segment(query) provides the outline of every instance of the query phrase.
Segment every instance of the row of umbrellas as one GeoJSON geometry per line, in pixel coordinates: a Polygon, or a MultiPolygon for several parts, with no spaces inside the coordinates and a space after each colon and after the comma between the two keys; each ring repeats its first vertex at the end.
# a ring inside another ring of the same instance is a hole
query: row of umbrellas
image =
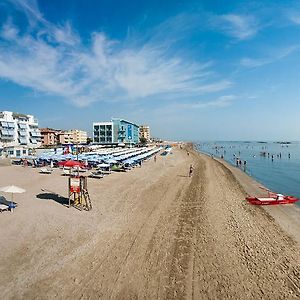
{"type": "MultiPolygon", "coordinates": [[[[137,151],[128,151],[127,153],[119,154],[119,156],[115,158],[116,162],[120,160],[121,160],[125,163],[129,163],[130,164],[140,160],[145,159],[158,152],[161,149],[155,148],[153,148],[147,151],[143,150],[137,151]]],[[[10,193],[12,198],[12,203],[14,194],[22,193],[26,192],[26,190],[17,186],[13,185],[8,185],[10,186],[0,187],[0,192],[10,193]]],[[[99,166],[105,167],[109,166],[109,162],[113,162],[113,159],[109,159],[104,163],[100,164],[99,166]]],[[[80,164],[78,161],[72,162],[66,162],[65,166],[66,164],[68,167],[67,163],[72,164],[72,166],[80,164]]]]}
{"type": "Polygon", "coordinates": [[[129,159],[129,158],[136,157],[145,153],[151,153],[158,148],[153,147],[151,148],[133,149],[119,150],[115,152],[110,152],[110,154],[107,154],[95,152],[83,153],[78,155],[68,154],[64,155],[60,154],[48,153],[43,153],[37,157],[43,160],[58,160],[56,161],[72,160],[74,161],[78,159],[80,161],[86,161],[94,163],[101,163],[112,164],[129,159]]]}

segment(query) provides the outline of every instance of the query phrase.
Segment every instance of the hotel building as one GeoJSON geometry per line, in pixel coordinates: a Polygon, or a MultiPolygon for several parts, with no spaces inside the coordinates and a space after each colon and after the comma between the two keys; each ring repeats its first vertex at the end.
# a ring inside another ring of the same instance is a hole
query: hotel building
{"type": "Polygon", "coordinates": [[[58,131],[54,129],[48,128],[41,128],[40,130],[42,137],[42,145],[45,146],[50,146],[57,145],[57,141],[58,141],[57,137],[57,133],[58,131]]]}
{"type": "Polygon", "coordinates": [[[111,122],[93,122],[93,142],[99,144],[137,144],[139,141],[139,126],[129,121],[123,119],[117,118],[112,118],[111,122]]]}
{"type": "Polygon", "coordinates": [[[87,132],[85,131],[75,129],[70,131],[73,135],[73,140],[75,144],[86,144],[87,142],[87,132]]]}
{"type": "Polygon", "coordinates": [[[52,146],[60,144],[64,145],[65,144],[86,144],[87,142],[87,132],[85,131],[78,130],[76,129],[67,131],[48,128],[42,128],[41,131],[43,138],[42,142],[43,146],[52,146]]]}
{"type": "Polygon", "coordinates": [[[150,127],[147,125],[141,125],[140,124],[139,129],[140,138],[145,138],[147,141],[148,143],[150,140],[150,127]]]}
{"type": "Polygon", "coordinates": [[[0,114],[0,148],[5,150],[8,155],[17,157],[23,155],[23,154],[28,155],[28,148],[34,148],[41,146],[41,134],[38,127],[38,121],[31,115],[16,113],[8,111],[2,111],[0,114]]]}

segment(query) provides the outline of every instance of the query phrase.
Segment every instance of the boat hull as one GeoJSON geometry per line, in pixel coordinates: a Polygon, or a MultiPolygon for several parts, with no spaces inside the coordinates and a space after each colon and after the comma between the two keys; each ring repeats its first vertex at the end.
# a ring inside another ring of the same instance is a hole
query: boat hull
{"type": "Polygon", "coordinates": [[[257,205],[271,205],[288,204],[292,204],[298,201],[299,199],[295,197],[291,196],[285,196],[284,199],[280,200],[271,197],[267,198],[251,197],[246,197],[246,199],[250,204],[257,205]]]}

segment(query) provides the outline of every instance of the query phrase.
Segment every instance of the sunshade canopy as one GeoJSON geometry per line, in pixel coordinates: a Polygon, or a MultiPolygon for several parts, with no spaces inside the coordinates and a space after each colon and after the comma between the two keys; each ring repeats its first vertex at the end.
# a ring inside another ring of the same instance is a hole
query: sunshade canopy
{"type": "Polygon", "coordinates": [[[26,190],[16,186],[12,185],[11,186],[7,186],[3,187],[0,188],[0,191],[10,193],[22,193],[26,192],[26,190]]]}

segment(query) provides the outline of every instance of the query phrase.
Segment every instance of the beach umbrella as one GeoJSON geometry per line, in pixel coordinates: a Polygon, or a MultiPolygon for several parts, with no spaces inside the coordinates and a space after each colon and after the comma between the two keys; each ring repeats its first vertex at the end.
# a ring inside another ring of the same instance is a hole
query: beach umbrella
{"type": "Polygon", "coordinates": [[[85,167],[84,164],[80,163],[82,162],[70,160],[68,161],[67,161],[62,165],[65,167],[71,167],[71,168],[75,167],[79,167],[83,168],[85,167]]]}
{"type": "Polygon", "coordinates": [[[0,191],[7,193],[11,193],[12,195],[12,203],[13,201],[13,194],[18,193],[22,193],[26,192],[26,190],[16,186],[12,185],[8,186],[7,186],[0,188],[0,191]]]}

